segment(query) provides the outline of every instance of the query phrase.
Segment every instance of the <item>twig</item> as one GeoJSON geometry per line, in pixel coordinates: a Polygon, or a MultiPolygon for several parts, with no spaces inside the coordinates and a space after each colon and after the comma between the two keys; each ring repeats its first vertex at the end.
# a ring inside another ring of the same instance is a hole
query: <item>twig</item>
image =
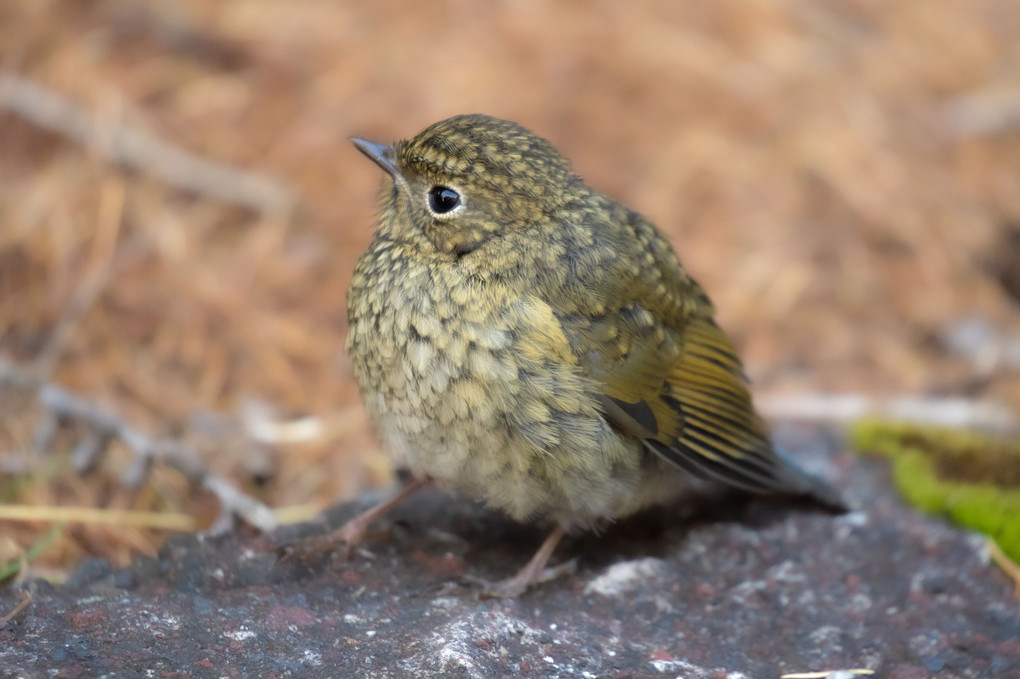
{"type": "Polygon", "coordinates": [[[28,569],[29,561],[29,556],[26,550],[16,543],[12,538],[5,536],[0,540],[0,581],[4,580],[14,573],[18,573],[16,581],[19,584],[25,580],[28,569]]]}
{"type": "Polygon", "coordinates": [[[867,675],[873,675],[875,671],[868,669],[851,669],[847,670],[837,670],[786,674],[782,675],[780,679],[852,679],[856,676],[867,675]]]}
{"type": "MultiPolygon", "coordinates": [[[[60,536],[66,526],[65,522],[58,522],[51,530],[36,539],[30,547],[26,550],[9,537],[4,537],[0,544],[5,556],[0,556],[0,560],[7,559],[7,564],[0,563],[0,581],[4,581],[15,574],[15,584],[23,583],[29,576],[29,565],[60,536]],[[10,553],[14,555],[13,559],[9,558],[10,553]]],[[[38,572],[38,568],[33,567],[33,572],[38,572]]]]}
{"type": "Polygon", "coordinates": [[[259,213],[280,216],[288,214],[296,204],[293,193],[278,183],[258,174],[224,165],[198,156],[149,134],[123,125],[111,126],[99,116],[87,111],[66,97],[30,79],[20,76],[0,75],[0,109],[5,109],[37,125],[96,151],[118,164],[150,174],[178,187],[196,194],[209,196],[235,204],[259,213]]]}
{"type": "Polygon", "coordinates": [[[948,134],[955,139],[963,139],[992,136],[1005,133],[1020,127],[1020,90],[1003,88],[977,91],[956,97],[944,104],[943,113],[944,126],[948,134]]]}
{"type": "Polygon", "coordinates": [[[960,398],[931,398],[904,396],[877,398],[861,394],[829,394],[808,393],[792,395],[769,395],[757,399],[758,409],[767,417],[774,419],[814,420],[845,423],[868,416],[879,416],[922,424],[937,424],[949,427],[973,427],[997,430],[1010,430],[1017,426],[1017,419],[1009,410],[995,404],[960,398]]]}
{"type": "Polygon", "coordinates": [[[23,598],[21,602],[13,609],[8,613],[0,617],[0,624],[5,624],[10,621],[26,608],[34,599],[34,593],[33,589],[28,590],[30,591],[22,592],[23,598]]]}
{"type": "Polygon", "coordinates": [[[9,521],[35,521],[144,527],[165,530],[190,531],[195,529],[195,519],[189,515],[180,513],[120,510],[86,507],[0,505],[0,520],[9,521]]]}
{"type": "Polygon", "coordinates": [[[1014,581],[1015,589],[1015,596],[1020,600],[1020,566],[1007,556],[1003,550],[993,538],[989,537],[986,540],[990,558],[1014,581]]]}
{"type": "Polygon", "coordinates": [[[231,483],[208,470],[200,455],[188,446],[169,438],[152,438],[123,420],[115,411],[0,361],[0,385],[7,383],[36,389],[36,398],[44,410],[33,441],[42,450],[46,450],[60,420],[69,420],[86,424],[90,432],[76,446],[73,457],[76,468],[83,470],[93,467],[106,452],[112,440],[119,440],[134,455],[134,463],[122,475],[122,481],[128,486],[136,486],[144,480],[152,464],[157,461],[167,464],[180,472],[191,482],[213,493],[220,502],[222,510],[213,527],[213,531],[228,530],[236,516],[263,531],[273,530],[277,523],[273,513],[266,506],[235,488],[231,483]]]}
{"type": "Polygon", "coordinates": [[[216,496],[224,507],[230,507],[232,511],[222,511],[209,531],[215,534],[225,532],[233,526],[233,516],[241,516],[250,524],[266,533],[276,527],[277,521],[272,511],[265,505],[237,489],[226,479],[206,472],[203,476],[202,486],[216,496]]]}

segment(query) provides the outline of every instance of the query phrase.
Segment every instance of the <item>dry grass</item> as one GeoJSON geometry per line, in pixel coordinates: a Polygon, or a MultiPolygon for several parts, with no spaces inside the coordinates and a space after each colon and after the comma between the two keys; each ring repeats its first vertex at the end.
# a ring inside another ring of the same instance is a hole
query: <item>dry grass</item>
{"type": "MultiPolygon", "coordinates": [[[[1020,217],[1020,4],[1010,0],[837,0],[604,3],[374,3],[249,0],[166,2],[51,0],[0,4],[2,70],[32,79],[96,115],[98,136],[124,127],[142,131],[199,156],[274,179],[298,196],[294,213],[256,212],[167,184],[153,168],[123,169],[97,150],[46,131],[16,115],[0,113],[0,357],[23,364],[51,357],[57,383],[107,402],[150,431],[187,430],[196,412],[234,413],[252,398],[269,403],[282,415],[314,414],[327,421],[326,433],[313,443],[276,447],[264,458],[242,442],[206,445],[210,464],[275,506],[334,501],[387,478],[387,462],[365,425],[345,353],[345,291],[355,260],[370,239],[378,172],[345,141],[349,134],[390,141],[451,114],[478,111],[515,119],[556,142],[592,184],[638,208],[669,232],[684,262],[713,295],[761,393],[819,391],[977,395],[1020,406],[1017,370],[976,366],[947,352],[939,338],[947,325],[977,315],[1008,336],[1020,337],[1020,311],[981,265],[1003,224],[1020,217]]],[[[216,509],[174,473],[161,468],[136,492],[116,482],[124,451],[116,451],[95,474],[79,479],[62,456],[32,455],[0,472],[0,502],[39,506],[70,505],[140,511],[186,512],[208,522],[216,509]]],[[[38,563],[66,566],[91,553],[123,560],[155,549],[163,533],[143,526],[70,525],[38,563]]],[[[33,405],[8,395],[0,403],[0,458],[30,441],[33,405]]],[[[49,530],[44,523],[5,522],[0,528],[25,550],[49,530]]]]}

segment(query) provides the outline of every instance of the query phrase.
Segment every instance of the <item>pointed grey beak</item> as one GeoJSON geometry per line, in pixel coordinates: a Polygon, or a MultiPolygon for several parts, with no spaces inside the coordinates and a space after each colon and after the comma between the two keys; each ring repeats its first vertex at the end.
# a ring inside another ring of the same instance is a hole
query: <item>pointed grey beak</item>
{"type": "Polygon", "coordinates": [[[354,137],[350,137],[350,141],[354,144],[357,149],[391,175],[396,179],[401,179],[399,171],[396,165],[393,149],[387,145],[377,143],[363,139],[354,137]]]}

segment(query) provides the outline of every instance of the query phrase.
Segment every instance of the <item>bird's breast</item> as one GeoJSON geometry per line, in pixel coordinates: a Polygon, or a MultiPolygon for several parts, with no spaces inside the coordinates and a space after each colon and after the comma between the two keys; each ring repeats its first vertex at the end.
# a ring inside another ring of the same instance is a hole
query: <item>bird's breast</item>
{"type": "Polygon", "coordinates": [[[435,476],[449,475],[449,470],[433,468],[458,465],[458,452],[469,445],[505,443],[506,426],[499,408],[512,396],[517,384],[518,370],[512,355],[512,330],[499,315],[506,302],[476,282],[472,283],[447,261],[432,261],[398,244],[383,244],[373,247],[359,262],[349,293],[349,351],[367,410],[392,448],[412,466],[429,467],[426,471],[435,476]]]}
{"type": "Polygon", "coordinates": [[[547,304],[512,287],[467,274],[455,264],[423,258],[395,243],[375,244],[358,264],[349,293],[349,350],[365,406],[391,452],[417,474],[428,475],[454,489],[498,507],[518,519],[544,515],[577,522],[631,512],[641,500],[635,494],[645,475],[640,446],[615,432],[599,411],[590,381],[571,352],[561,326],[547,304]]]}

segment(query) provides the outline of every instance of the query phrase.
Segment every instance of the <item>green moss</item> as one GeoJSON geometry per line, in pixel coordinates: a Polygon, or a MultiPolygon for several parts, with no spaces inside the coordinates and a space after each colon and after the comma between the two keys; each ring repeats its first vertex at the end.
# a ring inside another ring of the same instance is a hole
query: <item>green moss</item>
{"type": "Polygon", "coordinates": [[[894,480],[899,490],[910,504],[926,512],[947,517],[959,524],[991,536],[1012,560],[1020,562],[1020,441],[1000,439],[972,432],[870,420],[864,420],[851,428],[851,445],[859,452],[883,455],[892,461],[894,480]]]}

